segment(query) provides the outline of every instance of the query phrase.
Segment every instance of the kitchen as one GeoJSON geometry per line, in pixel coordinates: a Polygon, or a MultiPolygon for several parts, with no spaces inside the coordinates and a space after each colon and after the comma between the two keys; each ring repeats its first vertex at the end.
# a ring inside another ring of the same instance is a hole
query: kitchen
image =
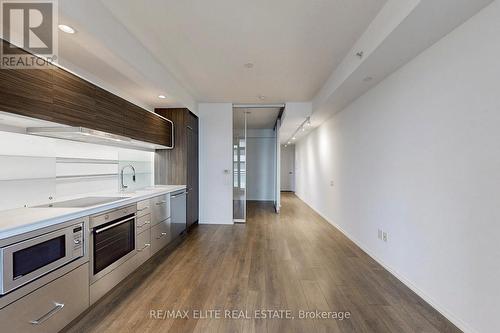
{"type": "Polygon", "coordinates": [[[500,181],[498,72],[500,0],[295,0],[251,1],[237,0],[193,1],[73,0],[0,0],[0,333],[191,332],[500,332],[498,293],[500,216],[497,201],[500,181]]]}
{"type": "Polygon", "coordinates": [[[1,70],[0,135],[2,142],[0,154],[3,167],[1,173],[0,247],[1,273],[0,320],[2,331],[17,332],[57,332],[79,316],[123,280],[157,254],[175,247],[198,222],[197,177],[198,173],[197,148],[198,118],[186,109],[163,109],[150,113],[103,89],[61,68],[55,67],[31,71],[1,70]],[[123,112],[148,121],[123,123],[123,112]]]}

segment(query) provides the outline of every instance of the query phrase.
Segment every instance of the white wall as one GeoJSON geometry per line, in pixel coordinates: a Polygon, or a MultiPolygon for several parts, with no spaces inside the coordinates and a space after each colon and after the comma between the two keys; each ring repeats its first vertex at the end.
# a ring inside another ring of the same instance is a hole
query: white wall
{"type": "Polygon", "coordinates": [[[100,192],[119,192],[119,171],[122,165],[132,164],[136,168],[137,176],[137,181],[133,184],[130,168],[126,171],[124,181],[131,189],[153,185],[153,153],[143,151],[57,139],[46,138],[23,134],[0,131],[0,210],[43,204],[56,200],[60,200],[77,195],[100,192]],[[68,163],[60,158],[83,159],[78,163],[68,163]],[[85,159],[96,160],[105,160],[113,163],[107,163],[100,161],[90,161],[85,159]],[[82,178],[74,176],[88,175],[93,176],[82,178]],[[99,176],[104,174],[108,176],[103,177],[99,176]],[[69,176],[73,178],[63,178],[69,176]]]}
{"type": "Polygon", "coordinates": [[[199,186],[200,212],[199,223],[212,224],[233,224],[232,199],[232,159],[233,111],[231,103],[201,103],[198,105],[199,127],[199,174],[200,182],[199,186]]]}
{"type": "Polygon", "coordinates": [[[495,2],[360,98],[298,143],[296,147],[296,192],[307,203],[398,276],[463,330],[467,332],[500,332],[500,204],[500,42],[500,1],[495,2]],[[389,233],[388,244],[377,239],[378,227],[389,233]]]}
{"type": "Polygon", "coordinates": [[[275,201],[275,176],[276,146],[276,137],[272,129],[263,130],[247,129],[247,200],[264,201],[275,201]]]}

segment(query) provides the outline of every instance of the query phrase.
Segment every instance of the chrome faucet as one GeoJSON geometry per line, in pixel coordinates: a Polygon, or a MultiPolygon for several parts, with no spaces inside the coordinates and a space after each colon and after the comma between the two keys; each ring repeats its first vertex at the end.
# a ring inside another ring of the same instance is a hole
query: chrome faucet
{"type": "Polygon", "coordinates": [[[121,190],[123,191],[128,188],[128,186],[124,184],[124,170],[128,167],[132,168],[133,174],[132,178],[133,182],[136,182],[136,171],[133,165],[129,164],[122,167],[121,172],[121,190]]]}

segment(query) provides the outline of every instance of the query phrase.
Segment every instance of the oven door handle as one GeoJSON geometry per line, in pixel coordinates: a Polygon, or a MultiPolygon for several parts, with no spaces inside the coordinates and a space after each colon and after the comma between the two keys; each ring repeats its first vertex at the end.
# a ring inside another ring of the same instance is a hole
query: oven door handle
{"type": "Polygon", "coordinates": [[[121,220],[108,226],[101,228],[100,229],[96,228],[94,230],[96,234],[98,234],[102,232],[107,230],[124,223],[134,219],[137,217],[135,216],[133,216],[126,219],[122,220],[121,220]]]}

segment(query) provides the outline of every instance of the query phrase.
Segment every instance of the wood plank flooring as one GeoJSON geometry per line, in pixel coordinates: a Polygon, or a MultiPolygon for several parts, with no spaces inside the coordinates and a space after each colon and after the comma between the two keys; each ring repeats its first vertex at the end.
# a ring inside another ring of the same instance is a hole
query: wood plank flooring
{"type": "Polygon", "coordinates": [[[70,327],[66,332],[302,332],[461,332],[457,328],[421,299],[291,193],[285,193],[282,198],[281,215],[275,215],[271,204],[249,203],[247,225],[217,226],[201,225],[193,230],[174,250],[156,257],[122,283],[70,327]],[[350,319],[297,319],[300,310],[307,311],[350,312],[350,319]],[[289,310],[296,319],[255,319],[255,310],[289,310]],[[152,318],[150,310],[188,311],[189,318],[152,318]],[[233,313],[232,318],[225,318],[225,310],[248,311],[250,319],[234,319],[239,312],[233,313]],[[213,310],[211,319],[193,318],[195,309],[204,312],[213,310]],[[220,319],[216,315],[215,310],[221,310],[220,319]]]}

